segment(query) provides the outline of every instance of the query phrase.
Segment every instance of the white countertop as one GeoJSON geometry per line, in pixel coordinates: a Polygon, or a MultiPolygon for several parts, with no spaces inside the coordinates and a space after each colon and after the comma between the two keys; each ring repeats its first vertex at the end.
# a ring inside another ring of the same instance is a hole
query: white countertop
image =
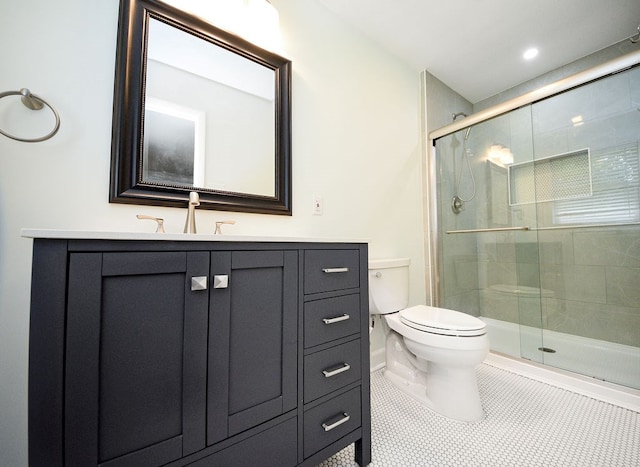
{"type": "Polygon", "coordinates": [[[95,240],[142,240],[171,241],[204,241],[227,242],[265,242],[314,243],[368,243],[368,240],[362,239],[299,237],[239,235],[188,234],[176,233],[107,232],[92,231],[24,228],[21,231],[21,236],[27,238],[36,238],[82,240],[88,239],[95,240]]]}

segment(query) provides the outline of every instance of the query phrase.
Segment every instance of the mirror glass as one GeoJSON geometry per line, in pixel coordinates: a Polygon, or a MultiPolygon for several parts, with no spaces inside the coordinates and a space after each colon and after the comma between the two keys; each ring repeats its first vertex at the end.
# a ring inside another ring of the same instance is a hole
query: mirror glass
{"type": "Polygon", "coordinates": [[[290,175],[290,61],[271,53],[170,6],[154,0],[122,0],[121,4],[114,112],[114,138],[112,160],[111,201],[125,203],[185,206],[190,191],[199,191],[202,208],[290,215],[291,184],[290,175]]]}
{"type": "Polygon", "coordinates": [[[154,183],[176,184],[216,190],[271,196],[275,196],[275,142],[274,138],[275,112],[275,78],[273,70],[155,19],[150,18],[148,31],[143,156],[143,181],[154,183]]]}

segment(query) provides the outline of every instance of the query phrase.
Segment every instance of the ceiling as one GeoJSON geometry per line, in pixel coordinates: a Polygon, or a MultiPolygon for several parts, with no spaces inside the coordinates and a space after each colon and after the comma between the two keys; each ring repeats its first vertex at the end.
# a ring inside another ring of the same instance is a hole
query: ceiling
{"type": "Polygon", "coordinates": [[[640,0],[318,0],[330,10],[418,70],[427,70],[472,103],[476,102],[637,34],[640,23],[640,0]],[[539,56],[527,62],[521,57],[525,50],[531,47],[539,48],[539,56]]]}

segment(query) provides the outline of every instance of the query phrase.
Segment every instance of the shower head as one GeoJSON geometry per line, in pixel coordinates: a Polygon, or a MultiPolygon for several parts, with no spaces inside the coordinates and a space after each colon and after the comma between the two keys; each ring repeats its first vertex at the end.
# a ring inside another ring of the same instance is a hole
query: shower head
{"type": "Polygon", "coordinates": [[[471,127],[467,127],[466,132],[464,138],[464,139],[466,142],[468,138],[471,130],[471,127]]]}

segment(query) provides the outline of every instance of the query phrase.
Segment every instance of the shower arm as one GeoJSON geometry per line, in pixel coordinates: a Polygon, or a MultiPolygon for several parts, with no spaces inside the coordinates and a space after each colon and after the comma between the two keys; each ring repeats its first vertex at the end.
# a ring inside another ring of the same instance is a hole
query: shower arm
{"type": "Polygon", "coordinates": [[[458,117],[464,117],[465,119],[469,115],[464,112],[459,112],[457,113],[453,113],[452,116],[452,121],[455,122],[458,117]]]}

